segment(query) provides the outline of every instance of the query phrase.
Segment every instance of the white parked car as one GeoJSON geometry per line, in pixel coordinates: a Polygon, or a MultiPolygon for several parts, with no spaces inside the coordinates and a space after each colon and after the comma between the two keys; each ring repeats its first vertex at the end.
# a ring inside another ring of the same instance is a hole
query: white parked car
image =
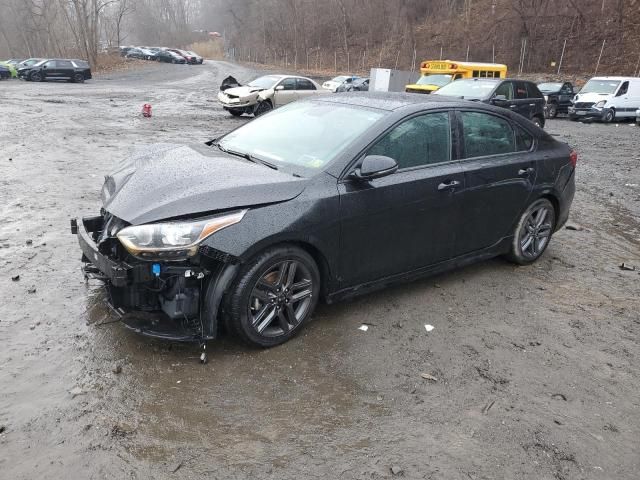
{"type": "Polygon", "coordinates": [[[327,89],[323,90],[319,84],[308,78],[296,76],[282,75],[268,75],[258,78],[246,85],[226,89],[218,93],[218,98],[223,108],[235,116],[239,116],[245,113],[257,116],[278,107],[302,98],[314,95],[328,93],[327,89]]]}
{"type": "Polygon", "coordinates": [[[640,107],[640,77],[594,77],[588,81],[577,95],[573,98],[573,106],[569,108],[569,119],[574,120],[583,118],[590,119],[598,119],[608,123],[620,118],[633,118],[640,107]]]}
{"type": "Polygon", "coordinates": [[[339,87],[346,82],[347,83],[351,83],[355,79],[360,78],[352,75],[343,75],[335,77],[331,80],[327,81],[322,84],[322,88],[335,93],[338,88],[339,87]]]}

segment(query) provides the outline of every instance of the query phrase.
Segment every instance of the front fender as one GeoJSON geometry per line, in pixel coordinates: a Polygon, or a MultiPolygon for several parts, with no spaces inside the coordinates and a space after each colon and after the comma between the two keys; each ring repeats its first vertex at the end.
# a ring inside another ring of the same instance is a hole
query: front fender
{"type": "Polygon", "coordinates": [[[273,104],[274,93],[275,95],[275,91],[274,89],[270,89],[268,90],[264,90],[258,93],[258,101],[263,101],[268,100],[272,102],[273,104]]]}

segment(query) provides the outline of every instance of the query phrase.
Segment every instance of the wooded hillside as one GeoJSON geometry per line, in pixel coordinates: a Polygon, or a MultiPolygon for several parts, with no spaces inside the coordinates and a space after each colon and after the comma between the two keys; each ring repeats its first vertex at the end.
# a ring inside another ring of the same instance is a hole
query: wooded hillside
{"type": "Polygon", "coordinates": [[[418,68],[420,60],[441,58],[508,63],[511,72],[556,72],[562,58],[562,72],[594,73],[601,53],[600,73],[637,74],[640,69],[640,0],[243,0],[0,0],[0,56],[61,56],[80,55],[94,62],[100,48],[121,44],[185,46],[214,30],[222,33],[226,51],[232,58],[297,68],[303,67],[344,71],[365,71],[374,66],[408,69],[418,68]]]}

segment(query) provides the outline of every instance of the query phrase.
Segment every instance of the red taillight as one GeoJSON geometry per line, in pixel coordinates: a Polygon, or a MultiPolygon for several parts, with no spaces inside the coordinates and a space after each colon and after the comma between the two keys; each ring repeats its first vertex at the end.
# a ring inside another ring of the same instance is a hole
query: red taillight
{"type": "Polygon", "coordinates": [[[575,168],[577,164],[578,159],[578,155],[576,151],[575,150],[571,150],[569,158],[570,160],[571,165],[575,168]]]}

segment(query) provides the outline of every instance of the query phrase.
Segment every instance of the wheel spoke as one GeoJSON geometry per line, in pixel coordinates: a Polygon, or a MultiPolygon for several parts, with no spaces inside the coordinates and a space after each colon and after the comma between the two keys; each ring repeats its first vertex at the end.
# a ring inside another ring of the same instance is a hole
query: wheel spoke
{"type": "Polygon", "coordinates": [[[286,278],[286,274],[288,270],[289,264],[291,262],[283,262],[280,266],[278,272],[277,281],[276,279],[275,286],[278,287],[282,287],[286,278]]]}
{"type": "Polygon", "coordinates": [[[297,316],[292,304],[290,303],[286,305],[286,315],[288,319],[290,325],[295,326],[298,322],[297,316]]]}
{"type": "Polygon", "coordinates": [[[521,241],[521,248],[523,252],[527,251],[532,243],[533,237],[531,234],[527,234],[521,241]]]}
{"type": "Polygon", "coordinates": [[[286,317],[285,312],[281,309],[278,313],[278,323],[284,333],[286,333],[290,330],[291,326],[289,322],[286,317]]]}
{"type": "Polygon", "coordinates": [[[302,280],[292,285],[291,288],[292,290],[296,291],[304,288],[305,289],[309,287],[311,287],[312,283],[311,280],[305,279],[302,280]]]}
{"type": "Polygon", "coordinates": [[[306,298],[311,297],[312,293],[312,289],[306,289],[298,292],[294,294],[291,298],[291,303],[296,303],[306,298]]]}
{"type": "Polygon", "coordinates": [[[295,277],[295,276],[297,269],[297,262],[293,261],[292,260],[289,265],[287,273],[285,287],[290,288],[293,284],[295,277]]]}
{"type": "Polygon", "coordinates": [[[271,305],[266,305],[255,318],[253,323],[258,333],[262,333],[265,329],[265,328],[269,326],[273,320],[275,316],[276,312],[275,308],[271,305]]]}
{"type": "Polygon", "coordinates": [[[552,228],[550,224],[544,224],[539,228],[538,235],[540,237],[549,237],[551,233],[551,228],[552,228]]]}
{"type": "Polygon", "coordinates": [[[545,208],[541,208],[538,213],[537,218],[535,224],[536,227],[540,227],[544,222],[546,219],[548,215],[548,210],[545,208]]]}

